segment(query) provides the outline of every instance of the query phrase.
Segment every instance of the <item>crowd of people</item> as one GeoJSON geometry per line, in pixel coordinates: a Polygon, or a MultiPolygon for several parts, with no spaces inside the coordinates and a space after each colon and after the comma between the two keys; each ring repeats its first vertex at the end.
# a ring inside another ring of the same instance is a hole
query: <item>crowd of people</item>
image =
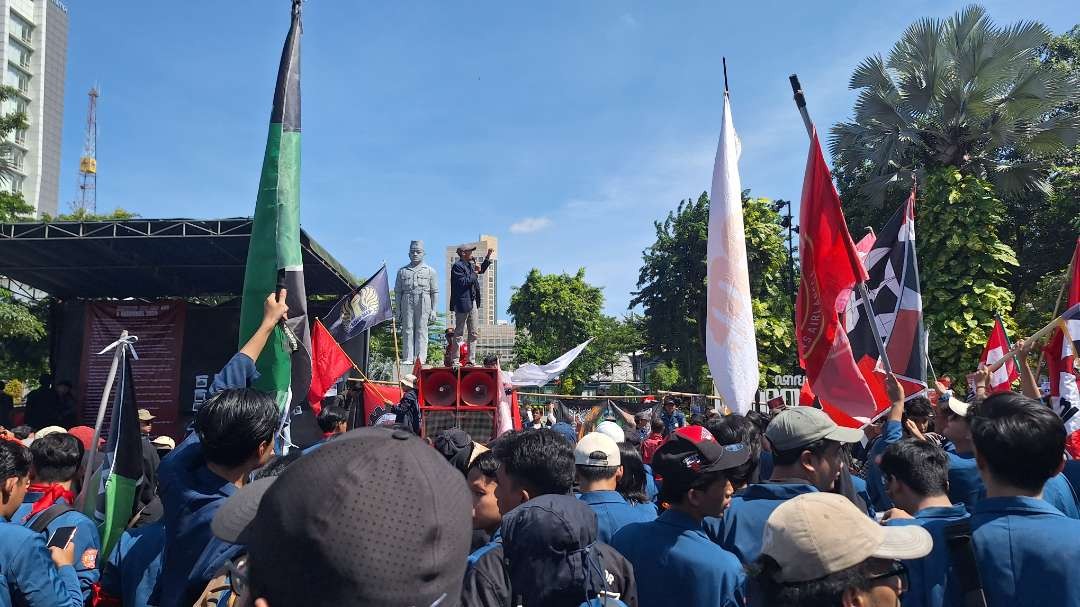
{"type": "Polygon", "coordinates": [[[335,605],[532,607],[627,606],[888,606],[1051,605],[1080,606],[1080,585],[1070,573],[1080,558],[1079,467],[1065,457],[1065,425],[1022,381],[1023,393],[986,393],[986,372],[976,373],[974,396],[959,400],[940,384],[925,397],[908,397],[894,377],[886,380],[892,406],[882,421],[863,430],[838,426],[821,408],[800,405],[764,413],[687,415],[673,397],[625,424],[611,418],[578,428],[557,419],[554,409],[532,411],[524,427],[482,444],[457,427],[423,438],[404,406],[398,426],[347,429],[347,411],[327,406],[318,418],[325,440],[304,450],[274,454],[281,416],[274,398],[253,388],[256,360],[287,307],[271,295],[259,330],[215,377],[185,439],[174,448],[145,434],[144,473],[129,527],[107,558],[97,559],[101,544],[93,514],[75,510],[80,484],[92,436],[77,428],[0,439],[0,569],[0,605],[251,606],[335,605]]]}

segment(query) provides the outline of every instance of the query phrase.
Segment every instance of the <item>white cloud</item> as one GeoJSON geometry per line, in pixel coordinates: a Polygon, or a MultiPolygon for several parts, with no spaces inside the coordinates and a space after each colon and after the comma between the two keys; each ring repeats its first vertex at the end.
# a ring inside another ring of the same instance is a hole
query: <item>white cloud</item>
{"type": "Polygon", "coordinates": [[[512,224],[509,229],[511,233],[518,234],[525,234],[539,231],[549,227],[552,223],[550,219],[546,217],[528,217],[512,224]]]}

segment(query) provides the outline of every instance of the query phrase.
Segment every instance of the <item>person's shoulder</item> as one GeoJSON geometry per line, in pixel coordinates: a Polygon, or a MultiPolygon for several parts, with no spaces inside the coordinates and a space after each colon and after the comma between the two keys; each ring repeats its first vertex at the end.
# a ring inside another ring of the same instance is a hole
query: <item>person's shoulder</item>
{"type": "Polygon", "coordinates": [[[651,521],[639,522],[632,523],[625,525],[612,536],[611,542],[612,546],[625,548],[631,547],[641,538],[651,533],[656,525],[655,519],[651,521]]]}
{"type": "Polygon", "coordinates": [[[0,546],[5,546],[10,548],[15,547],[21,542],[25,542],[32,541],[35,537],[40,538],[41,534],[33,531],[27,527],[22,525],[10,522],[0,522],[0,546]]]}

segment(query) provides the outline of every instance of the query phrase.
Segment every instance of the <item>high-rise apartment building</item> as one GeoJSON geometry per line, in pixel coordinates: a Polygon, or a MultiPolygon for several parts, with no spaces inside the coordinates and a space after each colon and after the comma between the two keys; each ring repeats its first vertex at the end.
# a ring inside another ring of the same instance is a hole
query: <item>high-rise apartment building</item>
{"type": "Polygon", "coordinates": [[[3,83],[16,88],[17,94],[0,105],[1,112],[25,111],[29,128],[12,132],[8,138],[13,147],[10,160],[14,174],[0,186],[7,190],[22,193],[27,202],[35,208],[38,214],[57,215],[60,208],[59,199],[60,161],[68,28],[68,8],[58,0],[0,0],[0,9],[5,17],[0,21],[0,32],[5,42],[0,52],[0,60],[6,68],[3,83]]]}

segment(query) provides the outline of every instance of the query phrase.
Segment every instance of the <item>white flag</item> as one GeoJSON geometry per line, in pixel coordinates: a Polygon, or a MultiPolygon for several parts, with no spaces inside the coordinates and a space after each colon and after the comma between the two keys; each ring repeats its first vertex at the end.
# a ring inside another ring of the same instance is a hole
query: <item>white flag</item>
{"type": "Polygon", "coordinates": [[[512,382],[514,386],[542,386],[559,376],[581,353],[592,340],[591,338],[554,360],[544,365],[538,365],[534,363],[526,363],[514,371],[512,375],[512,382]]]}
{"type": "Polygon", "coordinates": [[[741,183],[738,170],[740,144],[733,126],[729,98],[725,91],[723,120],[712,180],[707,250],[707,321],[705,346],[708,363],[716,389],[729,409],[740,414],[749,410],[758,387],[759,374],[748,271],[741,197],[741,183]]]}

